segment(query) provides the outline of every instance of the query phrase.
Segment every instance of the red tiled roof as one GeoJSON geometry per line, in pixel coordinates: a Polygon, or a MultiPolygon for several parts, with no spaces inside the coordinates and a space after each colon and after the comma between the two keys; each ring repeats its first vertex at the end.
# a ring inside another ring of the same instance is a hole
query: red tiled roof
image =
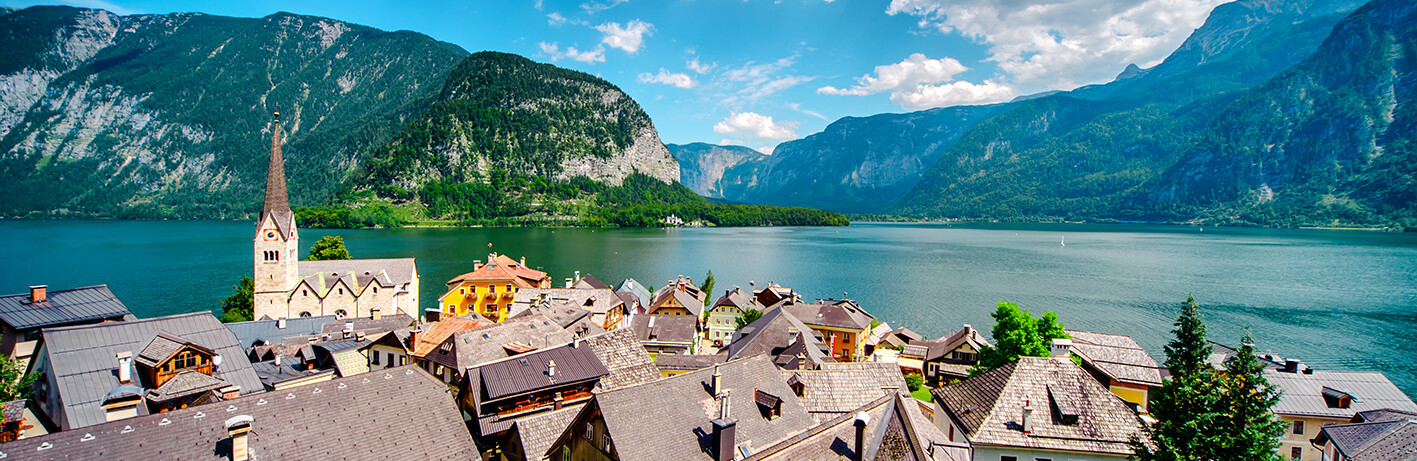
{"type": "Polygon", "coordinates": [[[413,355],[417,357],[424,357],[445,340],[456,332],[470,330],[492,325],[492,322],[478,319],[477,320],[460,317],[453,317],[439,321],[425,332],[418,335],[413,355]]]}
{"type": "Polygon", "coordinates": [[[475,271],[461,275],[447,282],[448,286],[461,282],[483,282],[488,281],[497,282],[510,281],[522,288],[538,287],[543,280],[549,280],[545,272],[535,270],[524,267],[519,262],[504,255],[497,255],[475,271]]]}

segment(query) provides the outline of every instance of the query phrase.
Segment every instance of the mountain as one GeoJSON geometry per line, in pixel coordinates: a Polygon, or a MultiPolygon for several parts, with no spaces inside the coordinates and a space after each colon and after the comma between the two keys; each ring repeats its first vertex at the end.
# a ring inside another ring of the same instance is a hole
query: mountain
{"type": "Polygon", "coordinates": [[[687,187],[699,195],[711,198],[726,199],[730,197],[742,198],[747,188],[755,185],[739,182],[725,182],[725,176],[740,181],[744,178],[753,178],[757,176],[756,171],[733,171],[739,169],[756,170],[769,160],[769,156],[751,148],[740,146],[723,146],[703,143],[680,144],[667,144],[668,151],[678,160],[681,167],[680,181],[687,187]]]}
{"type": "MultiPolygon", "coordinates": [[[[1401,149],[1413,133],[1402,117],[1402,91],[1413,45],[1407,22],[1410,6],[1398,1],[1376,0],[1351,15],[1325,14],[1345,4],[1321,3],[1310,17],[1281,8],[1273,26],[1254,28],[1244,38],[1203,27],[1181,49],[1176,66],[1159,67],[1102,87],[1091,87],[1022,103],[974,128],[886,211],[916,216],[1007,219],[1104,219],[1274,225],[1284,226],[1350,224],[1414,226],[1409,217],[1412,204],[1401,192],[1413,170],[1401,149]],[[1183,55],[1203,50],[1203,59],[1183,55]],[[1363,17],[1400,18],[1385,22],[1363,17]]],[[[1217,9],[1217,14],[1240,11],[1251,15],[1266,11],[1264,2],[1244,2],[1252,8],[1217,9]]],[[[1245,21],[1211,19],[1206,25],[1222,28],[1255,23],[1252,15],[1245,21]]]]}
{"type": "Polygon", "coordinates": [[[546,180],[565,180],[580,176],[618,186],[626,175],[636,172],[670,183],[679,180],[679,165],[659,139],[650,118],[635,101],[613,84],[586,73],[535,62],[517,55],[494,52],[478,52],[462,60],[450,73],[436,101],[420,116],[406,124],[388,144],[376,150],[354,182],[357,187],[391,187],[414,191],[433,181],[462,182],[490,180],[493,175],[537,177],[546,180]]]}
{"type": "Polygon", "coordinates": [[[101,10],[60,7],[33,7],[0,15],[0,187],[0,214],[13,215],[52,210],[98,215],[142,217],[242,217],[259,210],[270,132],[270,114],[280,108],[287,128],[285,149],[293,202],[304,204],[321,203],[342,186],[347,174],[373,149],[386,143],[404,121],[418,115],[438,95],[447,74],[467,53],[458,47],[413,32],[387,32],[330,19],[281,13],[257,19],[184,14],[122,16],[101,10]]]}

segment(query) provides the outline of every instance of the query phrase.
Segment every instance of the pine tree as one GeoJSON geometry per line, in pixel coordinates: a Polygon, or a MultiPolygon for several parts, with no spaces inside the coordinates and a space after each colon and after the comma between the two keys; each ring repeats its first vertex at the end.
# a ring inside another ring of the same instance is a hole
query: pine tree
{"type": "Polygon", "coordinates": [[[1139,438],[1132,441],[1134,453],[1131,459],[1145,461],[1200,461],[1230,459],[1217,455],[1220,425],[1225,424],[1225,415],[1221,408],[1219,386],[1214,372],[1206,362],[1212,349],[1205,340],[1205,326],[1193,297],[1188,297],[1175,324],[1174,339],[1164,349],[1167,356],[1165,364],[1171,372],[1171,378],[1166,380],[1161,387],[1151,393],[1148,409],[1150,414],[1158,422],[1143,429],[1144,440],[1139,438]]]}
{"type": "Polygon", "coordinates": [[[701,287],[701,289],[704,294],[704,306],[707,307],[714,301],[713,292],[715,281],[712,270],[709,270],[701,287]]]}
{"type": "Polygon", "coordinates": [[[1276,418],[1271,410],[1281,396],[1280,389],[1270,384],[1264,376],[1264,367],[1254,354],[1252,338],[1247,330],[1237,355],[1227,362],[1224,374],[1221,378],[1222,392],[1220,402],[1228,414],[1226,424],[1219,425],[1221,441],[1217,446],[1217,459],[1239,459],[1261,461],[1278,461],[1282,459],[1277,449],[1289,424],[1276,418]]]}

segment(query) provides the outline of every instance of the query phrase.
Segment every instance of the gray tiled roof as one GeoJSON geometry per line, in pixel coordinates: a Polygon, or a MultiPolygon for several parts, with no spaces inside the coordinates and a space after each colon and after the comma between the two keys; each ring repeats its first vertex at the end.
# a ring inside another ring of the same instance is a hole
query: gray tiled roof
{"type": "Polygon", "coordinates": [[[346,324],[352,324],[354,333],[363,332],[367,335],[405,328],[412,324],[414,319],[406,314],[401,313],[392,315],[382,315],[380,319],[364,318],[355,318],[326,323],[321,328],[321,334],[330,334],[336,337],[343,332],[346,324]]]}
{"type": "Polygon", "coordinates": [[[44,302],[30,303],[30,293],[0,296],[0,320],[18,330],[74,324],[105,319],[120,319],[131,314],[128,308],[116,298],[106,285],[98,285],[64,290],[48,291],[44,302]]]}
{"type": "Polygon", "coordinates": [[[208,311],[129,321],[47,329],[43,332],[47,367],[44,379],[48,382],[49,398],[37,397],[47,415],[65,430],[98,424],[105,421],[104,412],[100,405],[104,395],[120,385],[117,376],[117,352],[128,352],[135,355],[160,332],[168,332],[204,346],[222,356],[224,360],[215,373],[217,377],[241,387],[242,395],[263,391],[262,385],[233,334],[208,311]]]}
{"type": "MultiPolygon", "coordinates": [[[[621,459],[625,461],[710,459],[709,453],[705,451],[712,433],[712,420],[718,417],[719,406],[709,392],[712,369],[705,369],[638,385],[596,394],[591,404],[582,408],[582,414],[594,407],[599,409],[621,459]]],[[[746,445],[755,451],[767,447],[812,427],[816,423],[796,398],[783,400],[780,416],[770,420],[763,416],[753,399],[754,390],[760,390],[778,396],[794,395],[778,369],[767,357],[757,356],[722,364],[719,368],[724,388],[731,389],[730,414],[736,420],[736,444],[746,445]]]]}
{"type": "Polygon", "coordinates": [[[1353,422],[1378,422],[1404,420],[1417,420],[1417,412],[1388,409],[1381,409],[1377,410],[1371,410],[1359,412],[1354,416],[1353,422]]]}
{"type": "Polygon", "coordinates": [[[278,328],[278,320],[257,320],[245,322],[228,323],[224,324],[237,338],[243,348],[249,349],[259,341],[266,343],[277,343],[289,337],[318,335],[325,324],[338,321],[334,315],[327,316],[287,318],[285,328],[278,328]]]}
{"type": "Polygon", "coordinates": [[[314,286],[328,290],[338,280],[342,280],[349,287],[363,287],[371,283],[377,283],[380,287],[405,289],[416,278],[416,264],[414,258],[391,258],[389,259],[355,259],[343,260],[299,261],[298,267],[299,277],[308,281],[314,286]]]}
{"type": "Polygon", "coordinates": [[[753,309],[762,310],[762,306],[758,304],[757,299],[753,296],[751,292],[743,290],[739,286],[732,289],[726,290],[724,295],[717,299],[711,306],[715,308],[723,306],[731,306],[741,310],[753,309]]]}
{"type": "Polygon", "coordinates": [[[873,317],[852,300],[819,300],[815,303],[785,303],[781,307],[805,324],[829,327],[847,328],[857,330],[864,330],[870,327],[873,317]]]}
{"type": "Polygon", "coordinates": [[[935,401],[963,429],[973,444],[1124,455],[1132,453],[1128,440],[1142,429],[1136,414],[1120,399],[1100,384],[1086,371],[1069,360],[1034,357],[1022,357],[1017,361],[960,382],[931,390],[935,401]],[[1066,399],[1061,406],[1074,408],[1079,413],[1076,424],[1064,424],[1054,416],[1053,401],[1066,399]],[[1032,406],[1033,428],[1029,435],[1021,431],[1021,413],[1026,403],[1032,406]]]}
{"type": "Polygon", "coordinates": [[[5,422],[20,422],[23,418],[24,412],[26,405],[26,400],[21,399],[8,402],[0,403],[0,406],[3,406],[3,410],[0,410],[0,418],[5,422]]]}
{"type": "Polygon", "coordinates": [[[966,324],[962,329],[947,336],[933,341],[925,341],[917,340],[906,343],[913,345],[922,345],[928,348],[924,358],[927,361],[934,361],[946,358],[953,352],[966,344],[970,345],[976,352],[991,345],[979,331],[966,324]]]}
{"type": "Polygon", "coordinates": [[[1092,365],[1113,379],[1126,383],[1158,387],[1162,386],[1161,366],[1130,336],[1070,330],[1065,331],[1072,338],[1072,351],[1080,356],[1082,360],[1092,365]]]}
{"type": "Polygon", "coordinates": [[[592,351],[584,347],[556,347],[527,353],[479,367],[482,388],[488,401],[554,386],[595,379],[608,374],[608,370],[603,366],[592,351]],[[552,373],[552,362],[555,367],[552,373]]]}
{"type": "Polygon", "coordinates": [[[620,285],[615,288],[615,292],[627,292],[636,296],[639,300],[639,304],[643,307],[647,307],[651,301],[651,291],[632,278],[626,278],[620,285]]]}
{"type": "Polygon", "coordinates": [[[227,460],[230,451],[225,421],[241,414],[254,418],[248,441],[252,460],[301,459],[382,460],[394,459],[469,460],[478,456],[447,386],[413,367],[407,366],[298,387],[290,390],[242,397],[234,400],[112,422],[77,431],[55,433],[4,444],[0,451],[11,455],[41,453],[44,458],[76,460],[144,459],[227,460]],[[50,448],[37,451],[43,443],[50,448]]]}
{"type": "Polygon", "coordinates": [[[685,343],[686,348],[697,339],[697,328],[698,320],[690,316],[676,315],[637,315],[632,317],[629,327],[636,335],[639,340],[643,342],[653,341],[658,342],[685,343]]]}
{"type": "Polygon", "coordinates": [[[882,461],[969,461],[969,448],[961,443],[951,443],[946,436],[925,417],[916,402],[906,394],[889,393],[852,410],[838,415],[800,434],[751,455],[744,461],[795,460],[851,460],[855,450],[855,421],[857,413],[865,413],[869,418],[863,436],[863,459],[882,461]]]}
{"type": "Polygon", "coordinates": [[[611,287],[588,273],[579,280],[575,282],[574,286],[577,288],[604,289],[609,289],[611,287]]]}
{"type": "Polygon", "coordinates": [[[1285,372],[1268,369],[1264,375],[1271,383],[1280,387],[1284,391],[1273,411],[1280,415],[1324,417],[1345,420],[1354,416],[1356,412],[1386,408],[1407,411],[1417,411],[1417,405],[1383,375],[1377,372],[1348,372],[1314,371],[1310,374],[1285,372]],[[1350,394],[1354,397],[1349,408],[1330,408],[1323,396],[1324,386],[1350,394]]]}
{"type": "Polygon", "coordinates": [[[1323,426],[1320,434],[1314,441],[1320,445],[1330,440],[1346,461],[1410,461],[1417,460],[1417,419],[1331,425],[1323,426]]]}
{"type": "Polygon", "coordinates": [[[273,388],[280,384],[290,381],[302,379],[316,375],[325,374],[334,375],[335,369],[319,370],[309,370],[298,361],[294,360],[285,360],[279,367],[273,361],[258,362],[251,364],[263,385],[273,388]]]}
{"type": "Polygon", "coordinates": [[[602,390],[611,390],[645,383],[661,379],[661,374],[653,359],[631,332],[623,329],[586,338],[581,341],[591,349],[610,373],[601,379],[599,385],[602,390]]]}
{"type": "Polygon", "coordinates": [[[829,420],[841,413],[851,411],[887,395],[892,395],[907,388],[899,367],[892,363],[878,362],[857,362],[853,363],[825,363],[817,370],[782,371],[784,382],[795,373],[805,387],[802,402],[818,421],[829,420]]]}
{"type": "Polygon", "coordinates": [[[509,309],[509,315],[515,315],[540,301],[550,302],[554,306],[561,306],[566,305],[578,307],[596,314],[605,314],[616,308],[623,307],[624,301],[610,289],[550,288],[523,288],[518,291],[514,300],[509,309]]]}
{"type": "Polygon", "coordinates": [[[194,346],[200,349],[206,350],[208,349],[185,339],[160,331],[137,355],[135,359],[137,363],[144,364],[151,367],[157,367],[163,362],[170,358],[184,347],[189,346],[194,346]]]}
{"type": "Polygon", "coordinates": [[[168,401],[172,399],[218,389],[227,386],[227,382],[203,373],[195,371],[186,371],[178,374],[167,381],[156,389],[149,391],[148,398],[155,401],[168,401]]]}
{"type": "Polygon", "coordinates": [[[453,369],[459,372],[481,364],[509,357],[509,352],[502,346],[515,342],[538,348],[543,348],[567,343],[573,339],[573,333],[564,329],[549,318],[541,315],[535,315],[527,317],[508,320],[502,323],[473,330],[459,331],[448,337],[445,342],[452,341],[451,351],[444,351],[442,347],[436,348],[425,356],[428,360],[453,369]]]}
{"type": "Polygon", "coordinates": [[[677,371],[691,371],[710,367],[716,364],[726,362],[727,356],[722,354],[706,355],[676,354],[659,354],[654,357],[654,364],[662,370],[677,371]]]}
{"type": "Polygon", "coordinates": [[[528,417],[519,419],[514,426],[515,437],[519,438],[522,449],[526,456],[528,461],[547,459],[545,454],[558,437],[562,434],[580,410],[581,405],[554,411],[541,413],[528,417]]]}
{"type": "Polygon", "coordinates": [[[721,353],[732,359],[764,354],[780,357],[791,349],[801,349],[809,363],[813,366],[821,363],[834,362],[819,335],[792,315],[788,315],[782,308],[778,307],[765,311],[762,317],[735,333],[728,346],[721,353]],[[797,343],[805,339],[803,345],[797,343]]]}
{"type": "Polygon", "coordinates": [[[646,309],[664,304],[668,299],[672,298],[691,313],[693,318],[702,318],[707,296],[687,278],[681,276],[655,291],[652,297],[653,301],[647,305],[646,309]]]}

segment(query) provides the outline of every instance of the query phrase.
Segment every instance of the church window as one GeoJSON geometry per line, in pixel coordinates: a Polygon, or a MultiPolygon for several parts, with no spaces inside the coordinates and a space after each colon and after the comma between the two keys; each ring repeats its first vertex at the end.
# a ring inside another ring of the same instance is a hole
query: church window
{"type": "Polygon", "coordinates": [[[377,294],[378,292],[378,287],[373,287],[373,293],[377,294]]]}
{"type": "Polygon", "coordinates": [[[335,312],[335,316],[339,319],[343,319],[347,316],[347,312],[345,310],[341,309],[335,312]]]}
{"type": "Polygon", "coordinates": [[[343,295],[344,293],[343,287],[338,289],[338,294],[343,295]]]}
{"type": "Polygon", "coordinates": [[[300,315],[300,317],[305,318],[311,317],[311,313],[309,312],[301,312],[300,315]]]}
{"type": "Polygon", "coordinates": [[[307,296],[308,298],[308,290],[302,289],[302,296],[307,296]]]}
{"type": "Polygon", "coordinates": [[[279,261],[279,252],[272,252],[274,257],[273,260],[278,261],[279,261]]]}

